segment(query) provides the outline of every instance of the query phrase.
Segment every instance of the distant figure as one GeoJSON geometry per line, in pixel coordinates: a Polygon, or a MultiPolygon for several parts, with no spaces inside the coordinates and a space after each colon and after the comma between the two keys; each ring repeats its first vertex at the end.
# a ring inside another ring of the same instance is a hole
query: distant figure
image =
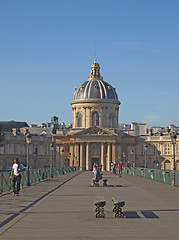
{"type": "Polygon", "coordinates": [[[112,161],[111,166],[111,173],[113,174],[114,167],[114,163],[112,161]]]}
{"type": "Polygon", "coordinates": [[[122,177],[122,168],[123,166],[121,161],[119,164],[118,162],[118,167],[119,177],[122,177]]]}
{"type": "Polygon", "coordinates": [[[116,169],[117,165],[114,161],[113,166],[113,174],[116,174],[116,169]]]}
{"type": "Polygon", "coordinates": [[[97,167],[95,167],[93,168],[94,176],[94,180],[97,180],[98,178],[98,172],[97,167]]]}
{"type": "Polygon", "coordinates": [[[129,172],[130,166],[131,166],[129,161],[127,164],[127,175],[129,172]]]}
{"type": "Polygon", "coordinates": [[[17,196],[19,195],[20,189],[21,176],[21,172],[25,170],[26,169],[22,163],[19,163],[18,158],[16,158],[15,160],[14,158],[14,163],[12,168],[12,172],[11,173],[10,178],[12,181],[13,194],[17,196]],[[17,181],[17,187],[15,186],[16,184],[17,181]]]}

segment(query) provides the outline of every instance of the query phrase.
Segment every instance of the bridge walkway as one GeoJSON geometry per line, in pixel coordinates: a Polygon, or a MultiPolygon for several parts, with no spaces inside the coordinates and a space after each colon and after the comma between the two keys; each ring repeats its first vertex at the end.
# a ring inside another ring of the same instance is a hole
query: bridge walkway
{"type": "Polygon", "coordinates": [[[26,240],[34,239],[43,240],[48,239],[52,240],[57,239],[94,239],[121,239],[125,240],[132,239],[140,240],[167,239],[179,239],[179,188],[135,176],[125,174],[122,178],[107,172],[103,173],[108,180],[108,187],[89,187],[92,175],[92,172],[72,172],[32,186],[22,190],[20,196],[15,197],[8,194],[0,197],[0,240],[11,239],[26,240]],[[114,218],[112,198],[114,196],[121,196],[126,202],[124,209],[126,218],[122,219],[114,218]],[[94,202],[95,196],[104,196],[107,202],[105,207],[106,217],[103,219],[95,219],[94,202]]]}

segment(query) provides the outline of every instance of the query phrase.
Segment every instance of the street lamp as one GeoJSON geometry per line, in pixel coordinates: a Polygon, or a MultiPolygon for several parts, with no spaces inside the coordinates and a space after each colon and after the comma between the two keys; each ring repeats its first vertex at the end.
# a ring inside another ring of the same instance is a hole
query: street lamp
{"type": "Polygon", "coordinates": [[[172,185],[175,185],[175,169],[176,171],[175,166],[175,147],[177,136],[176,132],[172,131],[174,132],[171,132],[170,137],[171,137],[171,141],[173,145],[173,180],[172,185]]]}
{"type": "Polygon", "coordinates": [[[124,166],[125,158],[125,153],[123,151],[122,156],[123,156],[122,163],[124,166]]]}
{"type": "Polygon", "coordinates": [[[159,166],[159,162],[157,157],[160,155],[159,152],[155,146],[155,170],[157,168],[158,170],[159,166]]]}
{"type": "Polygon", "coordinates": [[[51,144],[50,145],[51,159],[50,160],[51,162],[50,163],[51,177],[52,179],[53,177],[53,156],[54,146],[55,145],[51,144]]]}
{"type": "Polygon", "coordinates": [[[146,177],[146,173],[147,163],[147,155],[148,145],[146,143],[144,146],[145,160],[145,168],[144,177],[146,177]]]}
{"type": "Polygon", "coordinates": [[[31,139],[32,137],[30,133],[29,132],[24,136],[26,137],[27,151],[27,185],[30,186],[30,178],[29,163],[29,144],[31,144],[31,139]]]}
{"type": "Polygon", "coordinates": [[[69,151],[69,159],[68,168],[70,165],[70,161],[71,153],[69,151]]]}
{"type": "Polygon", "coordinates": [[[61,150],[62,154],[62,168],[64,166],[63,161],[63,159],[64,149],[61,150]]]}
{"type": "Polygon", "coordinates": [[[132,157],[134,155],[134,151],[135,150],[131,149],[131,154],[132,160],[132,167],[135,167],[135,164],[134,157],[132,157]]]}

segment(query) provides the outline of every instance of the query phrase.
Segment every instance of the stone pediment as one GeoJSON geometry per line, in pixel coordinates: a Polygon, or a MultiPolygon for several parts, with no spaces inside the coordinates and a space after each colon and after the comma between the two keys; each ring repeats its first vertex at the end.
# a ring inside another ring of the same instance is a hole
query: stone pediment
{"type": "Polygon", "coordinates": [[[93,127],[86,129],[74,134],[75,136],[86,135],[86,136],[91,135],[95,135],[110,136],[115,136],[119,135],[108,130],[101,128],[97,126],[93,126],[93,127]]]}

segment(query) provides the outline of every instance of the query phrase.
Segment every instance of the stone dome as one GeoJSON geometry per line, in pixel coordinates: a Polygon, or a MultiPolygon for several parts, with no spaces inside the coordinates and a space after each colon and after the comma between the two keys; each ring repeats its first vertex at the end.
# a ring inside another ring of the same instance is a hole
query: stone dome
{"type": "Polygon", "coordinates": [[[101,101],[99,100],[107,101],[111,101],[118,102],[118,98],[117,94],[115,90],[111,85],[104,81],[102,77],[100,75],[100,67],[98,63],[96,62],[96,58],[91,66],[91,72],[90,76],[87,81],[86,81],[79,86],[79,87],[75,89],[75,92],[73,97],[73,101],[77,101],[90,100],[96,100],[101,101]]]}
{"type": "Polygon", "coordinates": [[[113,100],[118,101],[118,97],[115,90],[111,85],[104,81],[99,79],[95,80],[89,81],[86,81],[78,87],[75,91],[73,98],[73,100],[101,100],[113,100]]]}

